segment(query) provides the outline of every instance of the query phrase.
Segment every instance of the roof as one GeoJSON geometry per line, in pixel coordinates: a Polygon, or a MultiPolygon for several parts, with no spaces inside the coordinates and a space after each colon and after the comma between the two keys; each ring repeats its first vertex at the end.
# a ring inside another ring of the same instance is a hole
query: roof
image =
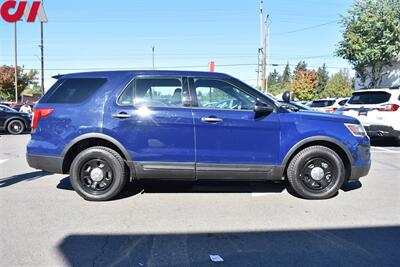
{"type": "Polygon", "coordinates": [[[86,72],[66,74],[62,75],[60,74],[52,77],[57,79],[61,77],[77,78],[80,77],[103,77],[120,76],[124,76],[128,75],[133,76],[138,75],[163,76],[161,75],[176,76],[185,76],[192,77],[190,76],[209,78],[230,78],[232,77],[224,73],[212,72],[191,71],[173,70],[123,70],[119,71],[102,71],[86,72]]]}

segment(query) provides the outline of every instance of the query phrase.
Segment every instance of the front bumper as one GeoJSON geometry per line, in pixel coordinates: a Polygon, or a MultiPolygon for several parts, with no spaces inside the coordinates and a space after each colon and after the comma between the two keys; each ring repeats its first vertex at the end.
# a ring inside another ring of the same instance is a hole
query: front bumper
{"type": "Polygon", "coordinates": [[[352,166],[351,169],[351,175],[349,178],[349,180],[358,180],[362,177],[366,176],[369,172],[371,165],[371,161],[369,161],[369,163],[365,165],[356,166],[352,166]]]}
{"type": "Polygon", "coordinates": [[[378,137],[391,137],[400,138],[400,131],[395,130],[393,127],[384,125],[365,125],[364,127],[368,135],[369,136],[373,138],[378,137]]]}
{"type": "Polygon", "coordinates": [[[58,173],[62,174],[63,172],[63,167],[62,169],[63,162],[63,158],[59,157],[45,156],[26,154],[26,158],[28,163],[30,167],[52,173],[58,173]]]}

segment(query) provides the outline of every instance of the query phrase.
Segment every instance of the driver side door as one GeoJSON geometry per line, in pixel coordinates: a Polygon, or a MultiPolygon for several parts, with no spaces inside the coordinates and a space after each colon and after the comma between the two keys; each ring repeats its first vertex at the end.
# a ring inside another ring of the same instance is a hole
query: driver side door
{"type": "Polygon", "coordinates": [[[260,117],[253,111],[256,98],[247,92],[245,88],[240,88],[226,80],[197,78],[192,78],[189,83],[191,87],[191,94],[195,96],[195,104],[193,110],[195,133],[196,163],[196,179],[264,179],[277,163],[280,147],[280,126],[278,113],[273,112],[260,117]]]}

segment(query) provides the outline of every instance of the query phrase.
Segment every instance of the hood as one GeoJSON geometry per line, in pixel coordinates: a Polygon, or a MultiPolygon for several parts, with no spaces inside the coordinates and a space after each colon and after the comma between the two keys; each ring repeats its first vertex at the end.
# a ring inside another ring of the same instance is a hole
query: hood
{"type": "Polygon", "coordinates": [[[323,112],[309,111],[303,110],[296,113],[301,117],[301,118],[310,120],[323,121],[334,121],[342,123],[348,123],[359,124],[360,122],[356,119],[352,117],[343,115],[328,113],[323,112]]]}

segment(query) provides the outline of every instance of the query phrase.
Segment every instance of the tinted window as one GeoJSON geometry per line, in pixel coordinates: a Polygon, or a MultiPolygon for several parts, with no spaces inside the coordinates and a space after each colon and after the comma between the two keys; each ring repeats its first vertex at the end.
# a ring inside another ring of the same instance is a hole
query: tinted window
{"type": "Polygon", "coordinates": [[[49,97],[43,100],[43,102],[48,103],[78,103],[82,102],[88,98],[96,92],[107,80],[103,78],[70,78],[61,81],[61,82],[56,84],[49,97]]]}
{"type": "Polygon", "coordinates": [[[326,107],[331,106],[333,105],[335,101],[333,100],[316,100],[318,101],[313,101],[310,106],[313,107],[326,107]]]}
{"type": "Polygon", "coordinates": [[[249,110],[253,110],[255,99],[251,96],[232,85],[226,82],[219,80],[213,80],[199,79],[195,81],[195,88],[199,107],[214,109],[232,109],[249,110]]]}
{"type": "Polygon", "coordinates": [[[341,106],[345,105],[347,103],[348,99],[344,99],[346,100],[341,100],[338,104],[341,106]]]}
{"type": "Polygon", "coordinates": [[[157,107],[182,107],[183,105],[184,92],[183,93],[182,83],[181,79],[175,78],[141,78],[135,80],[135,88],[134,93],[135,97],[134,104],[144,104],[148,106],[157,107]]]}
{"type": "Polygon", "coordinates": [[[359,92],[353,93],[353,96],[349,99],[348,103],[351,104],[379,104],[387,102],[390,98],[391,96],[392,95],[386,92],[378,92],[374,91],[376,92],[359,92]]]}

